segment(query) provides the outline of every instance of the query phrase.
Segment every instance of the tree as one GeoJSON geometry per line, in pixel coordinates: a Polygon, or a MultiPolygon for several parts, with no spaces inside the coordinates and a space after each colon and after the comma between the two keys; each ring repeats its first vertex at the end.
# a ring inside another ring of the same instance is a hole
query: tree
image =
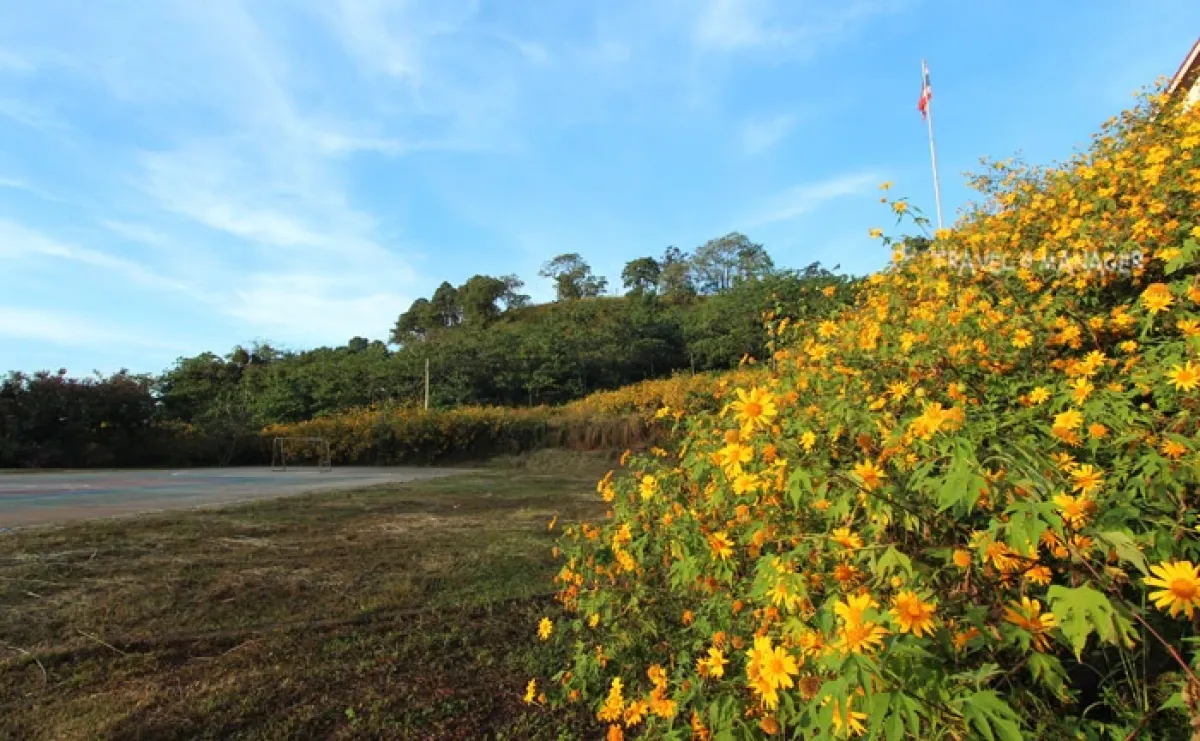
{"type": "Polygon", "coordinates": [[[641,296],[655,293],[661,276],[661,268],[657,260],[651,257],[641,257],[626,263],[622,273],[623,284],[629,295],[641,296]]]}
{"type": "Polygon", "coordinates": [[[513,310],[522,308],[526,306],[530,303],[530,296],[526,294],[520,293],[520,289],[524,287],[524,281],[514,274],[509,274],[501,278],[505,285],[505,290],[501,297],[504,304],[505,311],[513,310]]]}
{"type": "Polygon", "coordinates": [[[400,315],[389,339],[394,344],[402,346],[413,339],[424,340],[434,323],[433,310],[429,301],[424,298],[418,298],[411,304],[409,309],[400,315]]]}
{"type": "Polygon", "coordinates": [[[737,282],[759,279],[769,274],[774,268],[773,262],[762,245],[751,242],[747,236],[737,232],[732,232],[724,236],[707,242],[697,249],[692,261],[692,268],[697,286],[702,293],[709,294],[722,293],[729,290],[737,282]]]}
{"type": "Polygon", "coordinates": [[[608,286],[605,278],[593,275],[591,268],[578,253],[567,253],[558,256],[545,263],[539,272],[539,276],[553,280],[555,284],[557,301],[563,301],[600,296],[608,286]]]}
{"type": "Polygon", "coordinates": [[[696,292],[692,277],[691,260],[689,255],[675,246],[671,246],[666,249],[660,262],[659,281],[659,294],[672,301],[681,301],[693,296],[696,292]]]}
{"type": "Polygon", "coordinates": [[[469,326],[486,327],[500,316],[501,311],[496,302],[503,298],[509,287],[505,280],[498,278],[477,274],[468,279],[457,291],[458,300],[461,310],[463,323],[469,326]]]}
{"type": "Polygon", "coordinates": [[[441,329],[457,326],[461,322],[462,312],[458,290],[447,281],[443,281],[435,291],[430,301],[433,321],[436,328],[441,329]]]}

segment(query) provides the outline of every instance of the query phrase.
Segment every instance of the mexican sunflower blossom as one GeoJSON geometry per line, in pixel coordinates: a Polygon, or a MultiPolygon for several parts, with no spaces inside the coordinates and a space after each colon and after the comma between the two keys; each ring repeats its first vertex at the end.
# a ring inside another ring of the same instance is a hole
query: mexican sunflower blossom
{"type": "Polygon", "coordinates": [[[737,400],[731,402],[730,406],[739,422],[745,430],[751,431],[757,428],[768,426],[777,415],[778,410],[774,396],[766,389],[755,387],[748,392],[740,388],[736,390],[737,400]]]}
{"type": "Polygon", "coordinates": [[[850,532],[849,528],[836,528],[830,534],[831,540],[844,548],[851,550],[862,548],[864,544],[862,538],[858,535],[850,532]]]}
{"type": "Polygon", "coordinates": [[[553,632],[553,622],[547,617],[543,617],[539,623],[537,631],[539,638],[544,641],[548,640],[553,632]]]}
{"type": "Polygon", "coordinates": [[[1197,388],[1200,383],[1200,369],[1189,360],[1182,365],[1176,365],[1172,370],[1168,371],[1167,376],[1172,386],[1179,391],[1190,392],[1197,388]]]}
{"type": "Polygon", "coordinates": [[[933,633],[935,604],[924,602],[913,590],[905,590],[895,596],[891,613],[901,633],[911,633],[917,637],[933,633]]]}
{"type": "Polygon", "coordinates": [[[788,689],[794,686],[793,676],[800,672],[795,658],[782,647],[774,647],[769,636],[755,637],[753,648],[745,653],[749,659],[747,666],[748,685],[759,697],[761,703],[771,710],[778,705],[778,688],[788,689]]]}
{"type": "Polygon", "coordinates": [[[725,532],[717,532],[709,536],[709,544],[714,557],[723,561],[729,559],[733,554],[733,542],[725,532]]]}
{"type": "Polygon", "coordinates": [[[1151,314],[1156,314],[1161,312],[1168,308],[1174,303],[1174,299],[1168,286],[1163,283],[1153,283],[1145,289],[1141,297],[1142,303],[1151,314]]]}
{"type": "Polygon", "coordinates": [[[859,479],[863,487],[868,491],[872,491],[878,488],[882,485],[882,481],[887,478],[883,471],[879,468],[871,461],[864,461],[854,465],[853,472],[859,479]]]}
{"type": "Polygon", "coordinates": [[[867,714],[852,709],[852,698],[847,698],[843,709],[838,701],[834,700],[833,714],[831,720],[836,735],[861,736],[866,732],[866,728],[862,721],[867,719],[867,714]]]}
{"type": "Polygon", "coordinates": [[[597,715],[598,719],[602,721],[615,723],[621,721],[623,717],[624,703],[622,692],[623,687],[621,678],[613,678],[610,686],[610,690],[603,705],[597,715]]]}
{"type": "Polygon", "coordinates": [[[1004,620],[1026,631],[1031,634],[1033,647],[1039,651],[1044,651],[1049,647],[1050,643],[1048,634],[1050,630],[1057,626],[1057,620],[1051,612],[1042,613],[1042,606],[1038,600],[1027,597],[1022,597],[1020,602],[1012,602],[1005,609],[1004,620]]]}
{"type": "Polygon", "coordinates": [[[1194,612],[1200,605],[1200,567],[1195,566],[1189,561],[1163,562],[1150,568],[1152,576],[1143,579],[1147,587],[1158,587],[1159,591],[1151,592],[1149,596],[1159,610],[1166,612],[1172,617],[1177,617],[1182,611],[1188,619],[1192,619],[1194,612]]]}

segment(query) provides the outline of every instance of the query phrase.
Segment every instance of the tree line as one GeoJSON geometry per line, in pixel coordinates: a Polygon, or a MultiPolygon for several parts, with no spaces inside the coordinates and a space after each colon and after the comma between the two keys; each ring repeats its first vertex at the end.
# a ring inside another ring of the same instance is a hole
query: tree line
{"type": "Polygon", "coordinates": [[[441,408],[470,404],[525,406],[563,403],[595,391],[674,373],[730,368],[746,355],[764,357],[768,341],[762,322],[763,312],[781,305],[795,319],[827,314],[850,299],[855,281],[814,264],[800,270],[778,269],[764,247],[737,233],[711,240],[690,253],[671,246],[659,257],[640,257],[627,263],[621,275],[623,294],[609,295],[607,282],[577,253],[562,254],[547,262],[538,273],[554,285],[555,302],[533,305],[519,277],[475,275],[457,287],[445,281],[428,297],[419,298],[399,316],[386,341],[356,337],[341,346],[289,352],[261,342],[220,355],[211,352],[180,359],[162,374],[68,378],[65,373],[11,373],[0,384],[0,466],[142,465],[165,454],[154,440],[165,427],[185,428],[212,444],[202,454],[212,462],[237,460],[237,443],[267,425],[302,421],[374,404],[415,405],[422,399],[426,362],[431,370],[431,405],[441,408]]]}

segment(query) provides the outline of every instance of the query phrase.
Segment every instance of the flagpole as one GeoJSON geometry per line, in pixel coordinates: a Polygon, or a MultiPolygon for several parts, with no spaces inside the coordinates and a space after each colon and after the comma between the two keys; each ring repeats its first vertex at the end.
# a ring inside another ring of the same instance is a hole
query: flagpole
{"type": "MultiPolygon", "coordinates": [[[[937,164],[935,143],[933,131],[932,112],[932,100],[930,99],[926,104],[926,113],[925,117],[927,124],[931,157],[938,229],[943,229],[942,211],[940,195],[940,187],[937,164]]],[[[924,84],[927,66],[924,59],[922,62],[922,79],[924,84]]]]}

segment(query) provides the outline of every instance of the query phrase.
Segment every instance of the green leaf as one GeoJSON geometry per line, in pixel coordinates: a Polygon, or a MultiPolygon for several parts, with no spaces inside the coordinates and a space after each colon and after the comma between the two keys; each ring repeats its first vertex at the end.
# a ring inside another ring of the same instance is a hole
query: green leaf
{"type": "Polygon", "coordinates": [[[985,484],[985,480],[977,471],[977,466],[974,455],[970,449],[962,445],[957,445],[951,467],[938,492],[938,511],[942,512],[952,508],[962,511],[969,511],[979,499],[981,489],[985,484]]]}
{"type": "Polygon", "coordinates": [[[1054,504],[1032,500],[1018,503],[1008,509],[1009,519],[1007,526],[1007,544],[1020,553],[1027,553],[1032,547],[1036,547],[1043,532],[1050,528],[1050,516],[1054,511],[1054,504]]]}
{"type": "Polygon", "coordinates": [[[898,551],[894,546],[890,546],[874,564],[873,571],[876,576],[887,577],[899,570],[904,572],[911,579],[913,572],[911,559],[906,555],[898,551]]]}
{"type": "Polygon", "coordinates": [[[1122,561],[1132,564],[1136,568],[1145,576],[1149,575],[1147,559],[1130,536],[1125,533],[1117,531],[1096,533],[1100,539],[1110,545],[1122,561]]]}
{"type": "Polygon", "coordinates": [[[1065,683],[1067,675],[1059,659],[1051,655],[1035,652],[1029,657],[1027,667],[1033,679],[1037,682],[1051,690],[1061,697],[1065,696],[1067,691],[1065,683]]]}
{"type": "Polygon", "coordinates": [[[1053,585],[1046,594],[1053,614],[1058,620],[1063,634],[1071,644],[1077,659],[1080,658],[1090,633],[1095,632],[1104,642],[1117,643],[1117,629],[1114,621],[1115,613],[1110,601],[1100,592],[1086,585],[1074,588],[1053,585]]]}
{"type": "Polygon", "coordinates": [[[1020,729],[1020,719],[1009,705],[1003,701],[995,691],[984,690],[963,698],[961,705],[961,710],[970,727],[975,729],[981,736],[989,741],[1025,741],[1020,729]]]}

